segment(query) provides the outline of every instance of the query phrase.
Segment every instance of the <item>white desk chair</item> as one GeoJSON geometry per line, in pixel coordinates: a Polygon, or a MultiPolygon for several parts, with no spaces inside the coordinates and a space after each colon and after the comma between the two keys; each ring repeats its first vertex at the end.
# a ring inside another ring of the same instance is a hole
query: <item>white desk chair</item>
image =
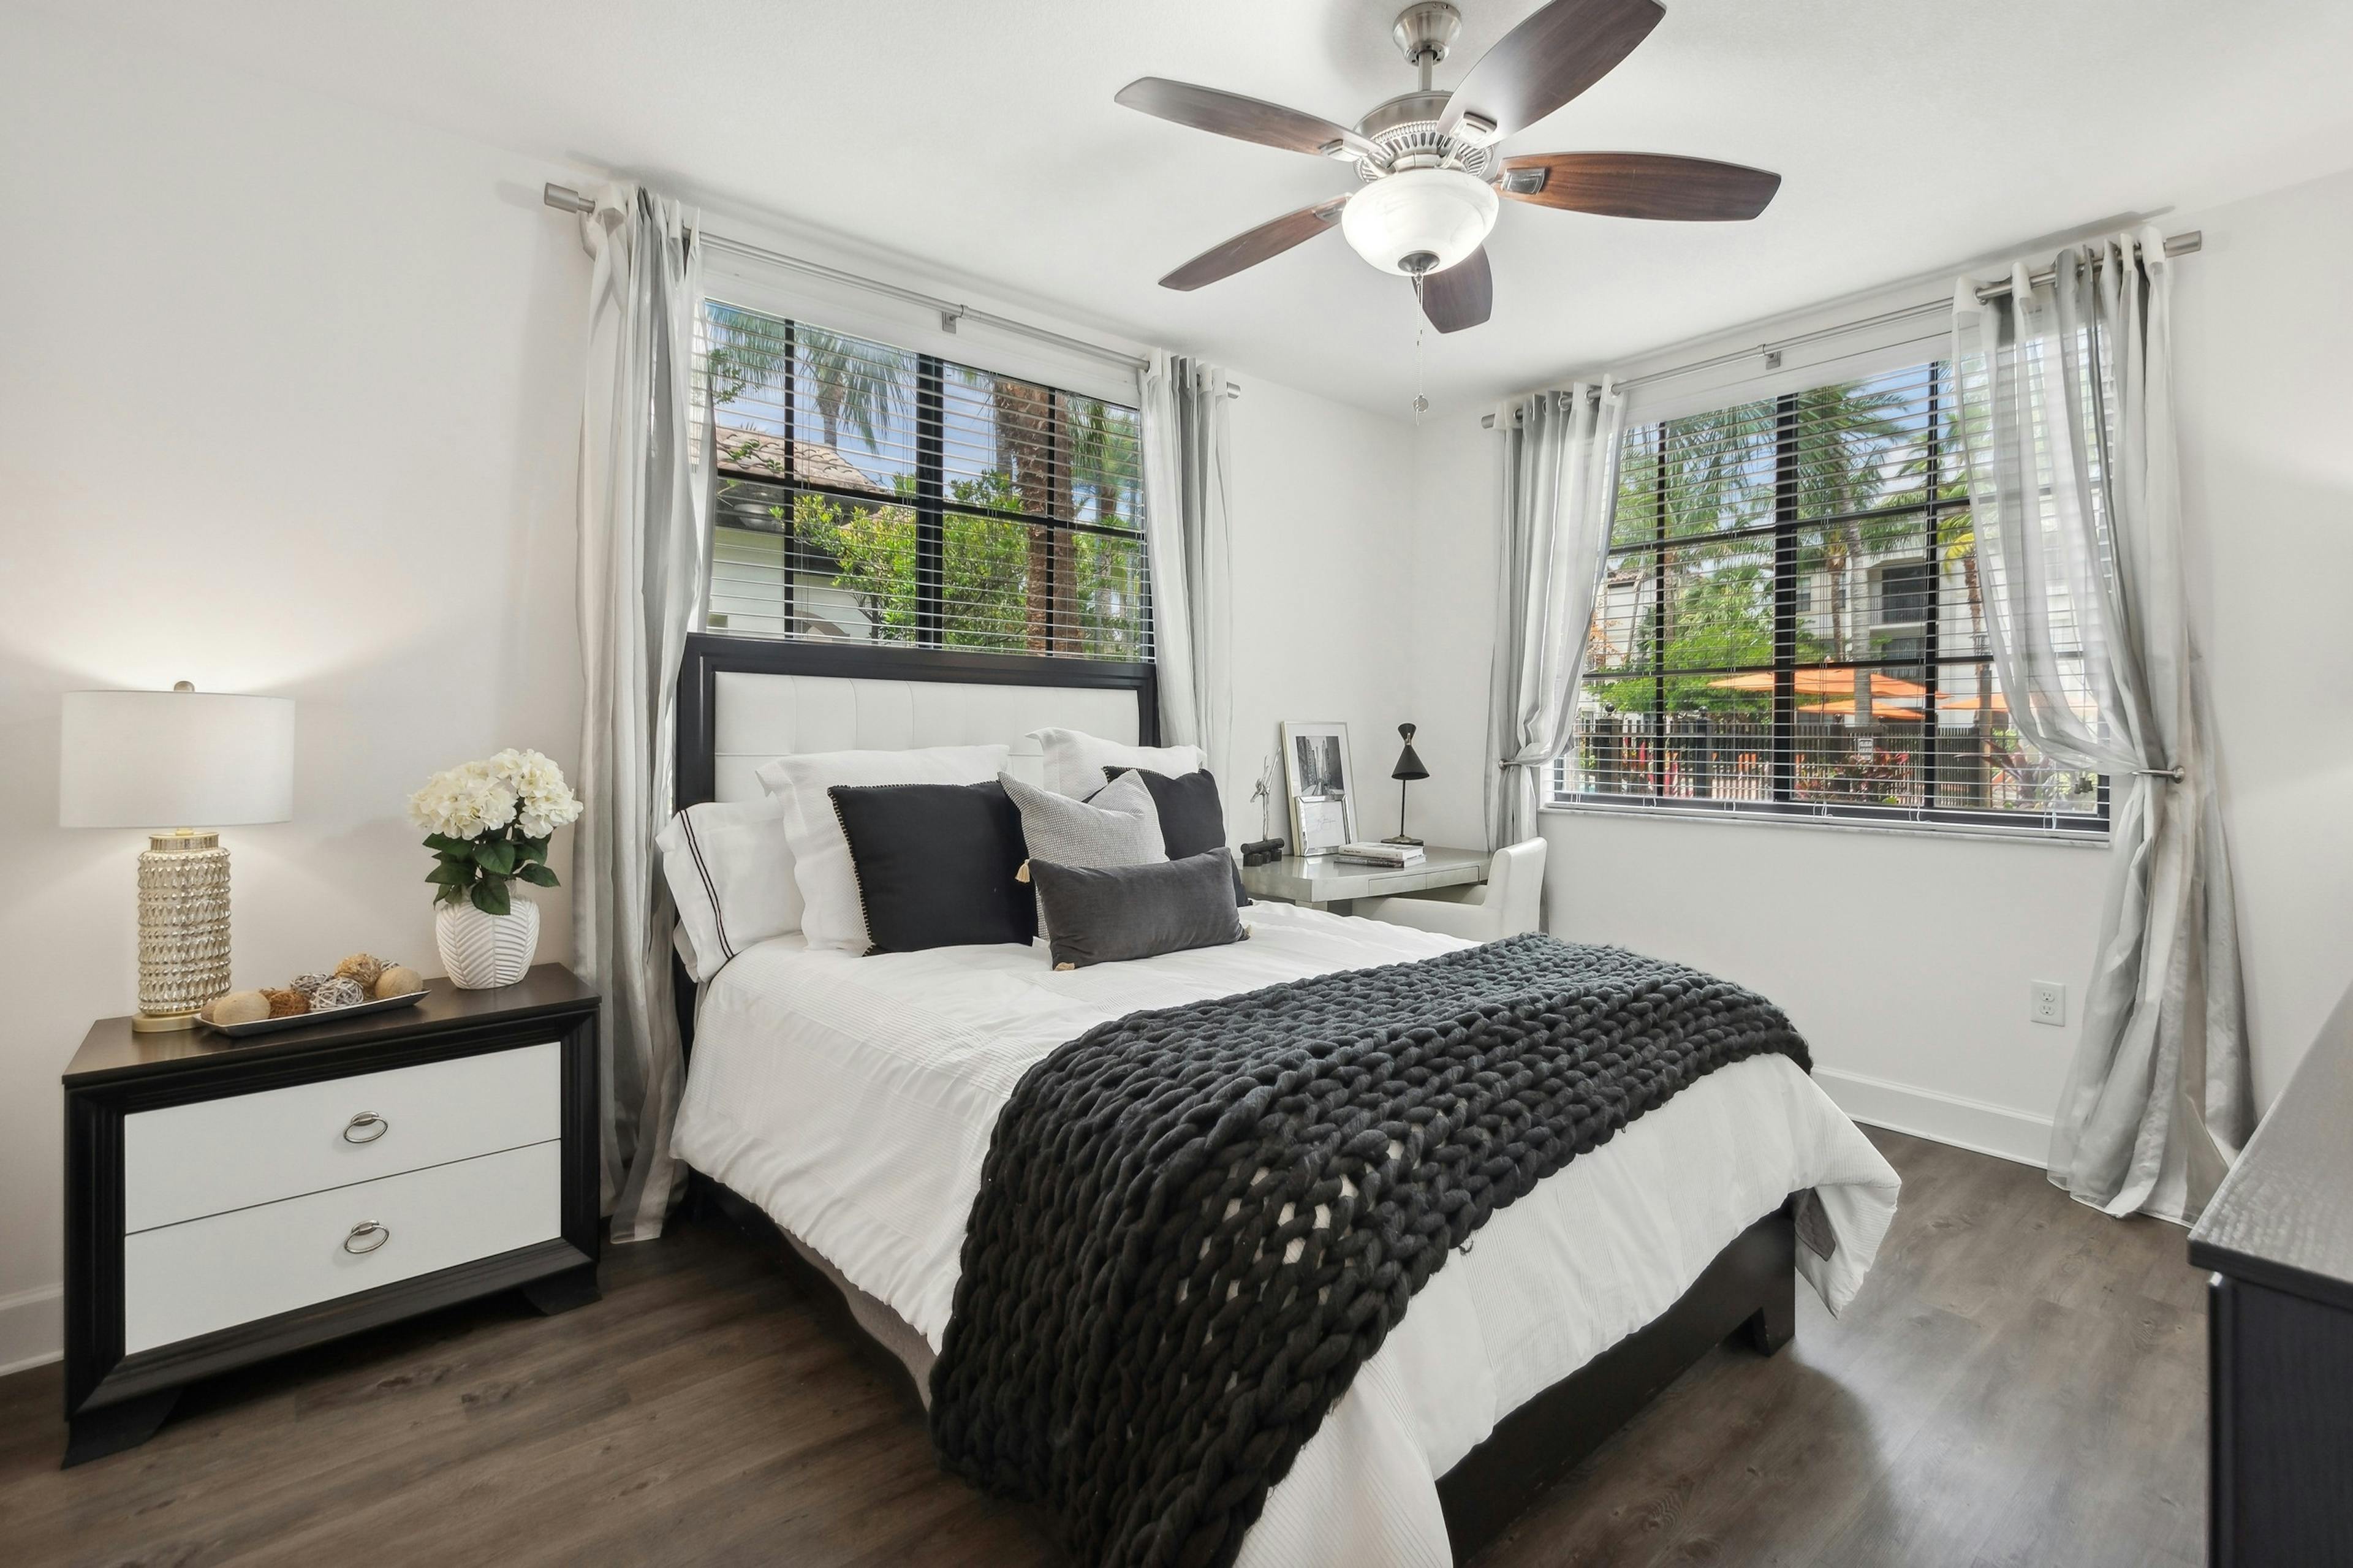
{"type": "Polygon", "coordinates": [[[1539,929],[1540,905],[1547,844],[1539,837],[1496,851],[1485,884],[1438,889],[1420,893],[1357,900],[1350,910],[1355,915],[1486,942],[1539,929]]]}

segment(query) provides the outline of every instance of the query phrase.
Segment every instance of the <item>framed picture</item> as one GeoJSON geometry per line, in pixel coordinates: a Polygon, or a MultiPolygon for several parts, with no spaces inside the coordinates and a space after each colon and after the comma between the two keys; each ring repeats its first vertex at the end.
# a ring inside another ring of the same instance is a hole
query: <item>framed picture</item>
{"type": "Polygon", "coordinates": [[[1356,837],[1353,790],[1354,776],[1346,728],[1343,723],[1297,723],[1286,721],[1281,725],[1285,773],[1294,850],[1301,855],[1328,854],[1356,837]]]}

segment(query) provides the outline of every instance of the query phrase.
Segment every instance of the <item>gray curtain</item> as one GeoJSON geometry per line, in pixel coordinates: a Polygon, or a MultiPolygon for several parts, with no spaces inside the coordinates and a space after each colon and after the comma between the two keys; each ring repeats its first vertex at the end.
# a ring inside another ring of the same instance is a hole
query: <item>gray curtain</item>
{"type": "Polygon", "coordinates": [[[1204,748],[1212,773],[1226,779],[1230,743],[1231,658],[1230,541],[1231,491],[1229,384],[1222,368],[1156,351],[1139,376],[1145,510],[1162,745],[1195,744],[1204,748]]]}
{"type": "Polygon", "coordinates": [[[702,473],[708,473],[707,428],[691,419],[690,391],[700,290],[700,244],[678,204],[628,184],[607,184],[581,222],[584,245],[594,259],[578,489],[579,616],[584,683],[580,795],[585,806],[573,844],[574,967],[601,993],[604,1079],[603,1195],[617,1242],[659,1236],[678,1176],[670,1141],[683,1069],[671,985],[670,937],[675,916],[656,863],[655,837],[671,813],[675,679],[702,599],[704,522],[702,473]]]}
{"type": "Polygon", "coordinates": [[[2106,1212],[2194,1218],[2247,1137],[2253,1116],[2233,892],[2216,789],[2203,672],[2189,628],[2183,586],[2170,335],[2171,264],[2153,227],[2060,253],[2039,288],[2023,264],[2012,270],[2010,295],[1981,301],[1970,279],[1956,289],[1953,354],[1992,658],[2011,721],[2025,743],[2058,765],[2106,774],[2111,797],[2112,877],[2079,1046],[2055,1119],[2048,1169],[2054,1184],[2106,1212]]]}
{"type": "Polygon", "coordinates": [[[1607,377],[1601,383],[1542,393],[1497,410],[1501,438],[1501,508],[1495,640],[1490,679],[1489,754],[1498,762],[1488,781],[1485,823],[1491,849],[1534,837],[1547,772],[1573,742],[1577,700],[1616,498],[1625,411],[1623,396],[1607,377]]]}

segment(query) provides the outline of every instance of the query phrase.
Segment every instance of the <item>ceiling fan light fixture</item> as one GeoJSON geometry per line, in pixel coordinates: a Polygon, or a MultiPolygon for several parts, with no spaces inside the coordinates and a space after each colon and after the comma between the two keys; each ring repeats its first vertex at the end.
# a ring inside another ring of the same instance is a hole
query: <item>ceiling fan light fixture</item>
{"type": "Polygon", "coordinates": [[[1397,275],[1412,276],[1419,270],[1441,271],[1466,258],[1484,241],[1496,221],[1499,201],[1489,184],[1460,170],[1435,168],[1400,171],[1373,182],[1352,196],[1342,215],[1342,229],[1349,244],[1368,263],[1397,275]],[[1409,268],[1409,258],[1421,265],[1409,268]]]}

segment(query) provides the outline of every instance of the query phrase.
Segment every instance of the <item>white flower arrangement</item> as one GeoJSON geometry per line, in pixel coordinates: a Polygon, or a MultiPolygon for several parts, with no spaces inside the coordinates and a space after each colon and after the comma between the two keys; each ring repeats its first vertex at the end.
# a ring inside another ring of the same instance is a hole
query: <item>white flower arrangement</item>
{"type": "Polygon", "coordinates": [[[518,879],[542,888],[559,885],[546,863],[549,836],[579,817],[583,808],[551,760],[535,751],[509,749],[487,759],[464,763],[433,775],[407,802],[411,821],[427,832],[426,846],[436,852],[436,865],[426,879],[437,887],[436,901],[471,904],[490,914],[511,912],[510,884],[518,879]]]}

